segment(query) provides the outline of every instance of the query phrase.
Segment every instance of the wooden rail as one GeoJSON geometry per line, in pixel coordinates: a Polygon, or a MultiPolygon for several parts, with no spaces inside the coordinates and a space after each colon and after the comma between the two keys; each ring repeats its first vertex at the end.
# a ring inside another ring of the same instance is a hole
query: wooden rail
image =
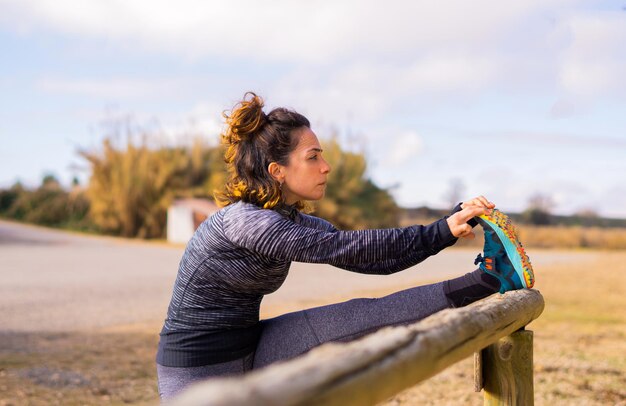
{"type": "MultiPolygon", "coordinates": [[[[331,343],[323,345],[296,359],[272,365],[239,377],[213,379],[192,386],[170,403],[177,406],[290,405],[374,405],[436,374],[451,365],[488,347],[483,353],[484,363],[478,364],[484,378],[484,386],[481,378],[478,386],[485,387],[485,404],[528,404],[532,404],[532,354],[529,360],[527,351],[518,349],[515,339],[505,338],[503,344],[499,340],[521,329],[540,315],[544,307],[543,297],[537,290],[518,290],[501,295],[497,294],[463,308],[444,310],[421,321],[407,326],[389,327],[350,343],[331,343]],[[517,379],[511,368],[519,368],[526,374],[530,373],[530,387],[523,383],[528,377],[517,379]],[[526,385],[525,389],[515,388],[517,384],[526,385]]],[[[520,340],[528,342],[528,336],[520,340]]]]}

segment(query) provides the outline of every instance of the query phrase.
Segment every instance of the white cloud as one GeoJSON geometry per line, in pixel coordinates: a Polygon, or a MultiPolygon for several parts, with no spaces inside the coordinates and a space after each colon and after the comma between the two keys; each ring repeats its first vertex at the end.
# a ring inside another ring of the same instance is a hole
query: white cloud
{"type": "Polygon", "coordinates": [[[415,91],[453,91],[457,92],[472,89],[481,88],[491,80],[497,79],[500,70],[497,59],[472,55],[434,55],[423,60],[416,61],[405,73],[404,77],[400,78],[399,82],[415,91]]]}
{"type": "MultiPolygon", "coordinates": [[[[277,63],[294,79],[280,80],[277,93],[292,93],[295,87],[303,97],[319,103],[329,102],[344,106],[355,102],[368,110],[366,114],[390,107],[389,99],[443,94],[451,98],[487,91],[542,89],[557,84],[566,94],[589,95],[624,93],[626,85],[621,76],[626,69],[625,53],[616,52],[626,40],[626,13],[581,11],[578,0],[528,1],[511,3],[482,0],[470,2],[458,0],[445,2],[413,1],[361,2],[356,0],[339,2],[327,1],[296,2],[277,0],[268,3],[249,0],[204,2],[199,0],[161,1],[135,0],[117,1],[24,0],[0,3],[0,23],[23,33],[50,31],[88,40],[104,41],[109,46],[137,53],[148,52],[194,59],[240,60],[244,64],[277,63]]],[[[114,83],[106,88],[85,81],[73,90],[106,94],[131,88],[128,84],[114,83]]],[[[50,83],[50,87],[60,87],[58,83],[50,83]]]]}
{"type": "Polygon", "coordinates": [[[401,166],[406,164],[409,160],[414,159],[419,155],[423,147],[423,143],[421,138],[415,131],[406,131],[392,137],[392,143],[387,159],[387,164],[395,166],[401,166]]]}
{"type": "Polygon", "coordinates": [[[119,141],[125,142],[126,136],[141,138],[144,134],[148,136],[147,141],[159,146],[166,145],[184,146],[193,144],[198,137],[209,145],[218,145],[223,123],[221,115],[221,107],[211,102],[202,101],[188,109],[157,114],[146,110],[132,111],[121,110],[118,106],[110,106],[103,111],[86,109],[82,110],[75,110],[65,113],[68,117],[87,121],[92,123],[91,135],[88,139],[83,133],[75,143],[84,148],[92,148],[100,144],[103,137],[110,136],[119,141]]]}
{"type": "Polygon", "coordinates": [[[310,118],[314,118],[333,123],[342,123],[354,118],[360,126],[379,118],[390,108],[387,90],[381,88],[379,92],[374,91],[368,81],[355,78],[345,81],[340,78],[347,72],[341,69],[327,79],[312,79],[305,73],[300,71],[281,79],[276,83],[272,92],[272,100],[277,100],[282,105],[290,106],[310,118]]]}
{"type": "Polygon", "coordinates": [[[406,103],[416,103],[428,108],[433,98],[446,98],[456,101],[463,101],[478,93],[492,82],[501,82],[503,75],[498,61],[479,55],[446,54],[440,53],[405,64],[370,61],[358,61],[335,66],[328,70],[321,70],[313,66],[304,66],[279,79],[273,86],[273,98],[297,106],[307,106],[307,111],[302,112],[334,122],[344,122],[349,119],[353,119],[362,127],[367,127],[372,123],[396,112],[398,108],[403,109],[406,103]]]}
{"type": "Polygon", "coordinates": [[[626,42],[626,13],[622,10],[611,11],[575,13],[564,19],[562,23],[569,31],[571,36],[571,43],[563,50],[559,70],[559,84],[566,93],[581,97],[596,97],[602,95],[617,96],[623,99],[626,98],[626,82],[623,77],[626,70],[626,55],[623,50],[626,42]]]}
{"type": "Polygon", "coordinates": [[[220,1],[180,0],[176,2],[141,0],[112,1],[100,0],[77,2],[69,0],[24,0],[17,2],[3,2],[4,23],[22,32],[50,29],[58,32],[133,44],[189,56],[216,55],[232,55],[264,60],[288,60],[327,62],[329,57],[341,59],[359,54],[368,54],[373,58],[406,54],[425,54],[444,47],[452,50],[481,51],[501,44],[502,33],[525,25],[528,19],[535,19],[564,3],[572,3],[564,0],[552,0],[550,4],[537,0],[513,3],[506,3],[483,0],[468,2],[460,0],[443,2],[415,1],[362,2],[357,0],[337,2],[320,0],[307,2],[280,0],[261,2],[250,0],[220,1]]]}
{"type": "Polygon", "coordinates": [[[582,112],[582,108],[574,102],[570,100],[562,98],[556,101],[555,101],[550,110],[549,114],[550,118],[559,119],[576,116],[582,112]]]}
{"type": "Polygon", "coordinates": [[[172,78],[161,78],[152,80],[139,78],[127,78],[91,79],[59,78],[46,78],[42,79],[38,82],[38,86],[41,90],[52,93],[74,94],[91,97],[99,99],[115,99],[115,100],[152,97],[176,94],[181,90],[193,86],[188,79],[172,78]]]}
{"type": "Polygon", "coordinates": [[[175,144],[182,144],[192,142],[196,137],[200,137],[211,145],[217,145],[219,142],[219,135],[222,131],[223,127],[223,123],[219,114],[221,110],[220,107],[212,103],[202,102],[192,108],[190,111],[179,114],[174,114],[167,118],[161,125],[163,131],[175,144]]]}

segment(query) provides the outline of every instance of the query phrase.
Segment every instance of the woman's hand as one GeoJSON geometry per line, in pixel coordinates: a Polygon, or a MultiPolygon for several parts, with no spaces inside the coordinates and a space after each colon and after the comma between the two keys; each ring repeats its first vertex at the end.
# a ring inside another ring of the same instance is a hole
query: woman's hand
{"type": "MultiPolygon", "coordinates": [[[[459,238],[474,238],[475,236],[470,225],[466,223],[474,217],[487,213],[493,207],[486,207],[482,205],[472,205],[464,203],[465,207],[462,210],[455,213],[447,218],[447,223],[453,236],[459,238]]],[[[473,199],[472,201],[477,199],[473,199]]]]}
{"type": "Polygon", "coordinates": [[[489,209],[491,209],[495,208],[495,204],[491,202],[483,196],[482,195],[464,202],[461,204],[461,208],[464,209],[467,207],[471,206],[482,207],[489,209]]]}

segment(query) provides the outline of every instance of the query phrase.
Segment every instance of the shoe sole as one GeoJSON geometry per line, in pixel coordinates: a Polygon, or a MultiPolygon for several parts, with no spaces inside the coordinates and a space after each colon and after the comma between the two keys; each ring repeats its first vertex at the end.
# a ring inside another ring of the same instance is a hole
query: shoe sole
{"type": "Polygon", "coordinates": [[[508,216],[494,208],[489,215],[480,215],[479,217],[489,225],[496,233],[502,242],[507,255],[511,261],[518,276],[526,288],[533,288],[535,280],[533,270],[529,258],[519,240],[515,229],[508,216]]]}

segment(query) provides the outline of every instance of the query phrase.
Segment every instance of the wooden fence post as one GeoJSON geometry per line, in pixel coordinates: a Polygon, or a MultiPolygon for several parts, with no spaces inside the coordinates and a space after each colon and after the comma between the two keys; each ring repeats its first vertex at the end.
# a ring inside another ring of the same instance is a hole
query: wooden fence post
{"type": "Polygon", "coordinates": [[[484,349],[482,355],[482,371],[484,382],[484,405],[516,405],[525,406],[534,404],[533,369],[533,332],[521,329],[501,339],[484,349]]]}

